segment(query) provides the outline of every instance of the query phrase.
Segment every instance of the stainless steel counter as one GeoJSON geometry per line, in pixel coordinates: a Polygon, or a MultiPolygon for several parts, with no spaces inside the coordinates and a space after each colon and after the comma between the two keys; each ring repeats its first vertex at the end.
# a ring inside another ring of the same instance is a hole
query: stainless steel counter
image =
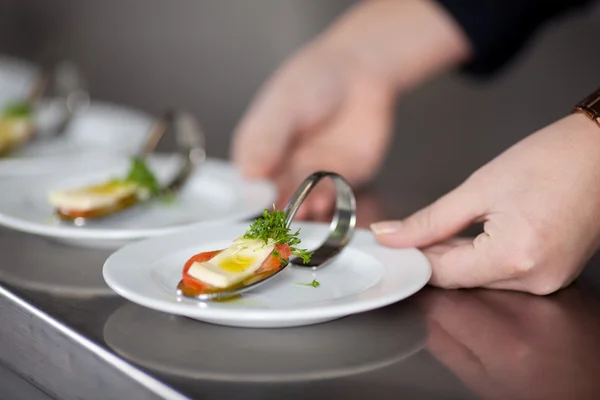
{"type": "MultiPolygon", "coordinates": [[[[34,236],[0,230],[0,364],[35,386],[40,396],[62,399],[230,399],[329,399],[334,398],[407,399],[600,399],[600,277],[598,260],[593,261],[576,284],[552,296],[536,297],[518,293],[479,290],[446,291],[427,288],[404,301],[382,309],[315,326],[289,329],[254,330],[215,326],[146,309],[118,297],[102,282],[101,267],[110,251],[72,248],[34,236]]],[[[363,224],[404,210],[386,211],[393,198],[368,196],[359,199],[359,223],[363,224]]],[[[404,196],[404,208],[421,202],[417,197],[404,196]]]]}

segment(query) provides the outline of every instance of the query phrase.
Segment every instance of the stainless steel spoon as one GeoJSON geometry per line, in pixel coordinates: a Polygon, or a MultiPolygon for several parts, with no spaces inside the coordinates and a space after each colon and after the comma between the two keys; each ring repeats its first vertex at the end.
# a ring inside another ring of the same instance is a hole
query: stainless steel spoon
{"type": "Polygon", "coordinates": [[[351,187],[346,180],[336,173],[325,171],[318,171],[306,178],[293,195],[284,210],[286,217],[286,227],[290,227],[292,221],[301,204],[320,180],[326,177],[331,178],[335,184],[336,194],[336,202],[334,216],[330,225],[328,238],[319,247],[313,250],[313,254],[309,263],[305,264],[297,258],[290,259],[289,263],[274,273],[264,276],[260,276],[254,279],[250,278],[240,285],[233,288],[209,293],[195,294],[186,293],[185,287],[180,283],[176,291],[177,295],[182,298],[189,298],[202,301],[211,300],[223,300],[238,296],[253,289],[269,281],[290,265],[303,268],[321,268],[332,262],[349,242],[353,235],[356,223],[356,203],[354,194],[351,187]]]}
{"type": "Polygon", "coordinates": [[[161,189],[162,193],[174,193],[182,189],[190,176],[206,158],[205,141],[205,134],[195,118],[190,114],[186,112],[175,110],[168,110],[164,115],[152,128],[140,152],[140,157],[146,157],[155,151],[158,144],[168,129],[172,127],[176,136],[175,138],[179,153],[184,157],[184,164],[174,178],[161,189]]]}
{"type": "Polygon", "coordinates": [[[53,138],[63,136],[68,130],[68,128],[76,115],[89,107],[90,103],[90,96],[81,73],[74,63],[64,61],[58,64],[55,68],[54,75],[54,79],[57,93],[64,103],[65,112],[57,125],[53,130],[53,134],[48,137],[53,138]]]}

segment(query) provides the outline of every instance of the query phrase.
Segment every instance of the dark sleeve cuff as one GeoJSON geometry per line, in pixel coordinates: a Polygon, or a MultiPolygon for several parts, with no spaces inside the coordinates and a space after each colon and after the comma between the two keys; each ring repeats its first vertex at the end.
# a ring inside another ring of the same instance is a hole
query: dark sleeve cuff
{"type": "Polygon", "coordinates": [[[473,51],[473,57],[467,64],[463,66],[463,70],[471,75],[488,76],[497,72],[522,49],[540,26],[551,19],[574,9],[589,4],[592,0],[438,0],[462,28],[471,43],[473,51]]]}

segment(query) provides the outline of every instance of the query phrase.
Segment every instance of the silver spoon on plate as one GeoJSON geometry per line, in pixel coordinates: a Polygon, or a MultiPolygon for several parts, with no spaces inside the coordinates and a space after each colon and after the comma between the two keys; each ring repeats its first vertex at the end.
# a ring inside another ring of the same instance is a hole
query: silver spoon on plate
{"type": "Polygon", "coordinates": [[[93,221],[117,214],[125,210],[164,195],[174,195],[184,187],[189,178],[206,159],[205,138],[203,131],[193,116],[189,113],[177,110],[169,110],[152,126],[143,145],[135,158],[143,160],[153,153],[166,132],[171,128],[174,132],[179,154],[183,157],[183,164],[171,179],[158,188],[157,192],[146,196],[139,196],[135,191],[133,195],[124,198],[109,207],[87,210],[85,214],[78,213],[74,214],[67,210],[57,209],[56,213],[62,222],[70,222],[76,226],[81,227],[93,221]]]}
{"type": "Polygon", "coordinates": [[[284,210],[286,217],[285,226],[289,228],[295,215],[302,203],[319,181],[327,177],[334,181],[336,194],[335,212],[329,228],[329,234],[325,241],[313,251],[310,261],[305,263],[297,258],[293,258],[274,272],[268,272],[256,275],[230,288],[199,293],[186,287],[181,280],[176,291],[178,297],[182,298],[195,299],[200,301],[213,300],[224,300],[236,297],[251,290],[273,279],[286,268],[291,265],[298,267],[315,269],[322,268],[333,261],[350,241],[354,232],[356,223],[356,202],[352,188],[344,178],[334,172],[318,171],[307,177],[292,196],[284,210]]]}

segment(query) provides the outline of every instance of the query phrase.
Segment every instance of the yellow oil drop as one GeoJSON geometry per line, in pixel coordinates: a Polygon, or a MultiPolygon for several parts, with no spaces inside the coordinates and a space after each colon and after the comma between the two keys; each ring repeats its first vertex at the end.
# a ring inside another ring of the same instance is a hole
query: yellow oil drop
{"type": "Polygon", "coordinates": [[[253,264],[255,260],[255,257],[244,256],[234,255],[236,256],[226,258],[219,263],[220,268],[227,272],[234,273],[238,273],[242,272],[253,264]]]}

